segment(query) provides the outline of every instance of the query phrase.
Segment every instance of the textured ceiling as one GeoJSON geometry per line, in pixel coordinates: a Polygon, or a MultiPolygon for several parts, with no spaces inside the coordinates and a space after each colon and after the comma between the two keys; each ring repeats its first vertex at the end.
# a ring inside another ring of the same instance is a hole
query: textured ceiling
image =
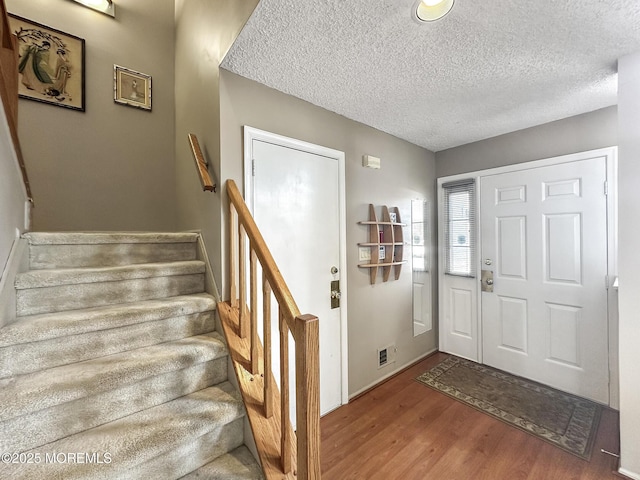
{"type": "Polygon", "coordinates": [[[420,24],[411,18],[412,0],[262,0],[223,62],[223,68],[434,151],[445,149],[612,105],[617,103],[617,58],[640,50],[640,0],[457,0],[450,14],[435,23],[420,24]]]}

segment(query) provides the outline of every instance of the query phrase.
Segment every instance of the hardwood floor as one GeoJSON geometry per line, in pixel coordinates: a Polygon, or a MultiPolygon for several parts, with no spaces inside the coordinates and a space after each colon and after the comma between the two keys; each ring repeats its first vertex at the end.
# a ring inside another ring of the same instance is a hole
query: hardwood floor
{"type": "Polygon", "coordinates": [[[418,480],[426,479],[459,480],[511,480],[528,479],[532,480],[565,479],[596,480],[621,479],[613,473],[617,466],[617,459],[601,452],[601,448],[617,454],[619,433],[617,411],[604,409],[590,462],[588,462],[433,390],[415,381],[414,378],[444,359],[447,355],[438,353],[424,360],[348,404],[321,418],[322,443],[321,454],[323,478],[329,480],[353,479],[418,480]]]}

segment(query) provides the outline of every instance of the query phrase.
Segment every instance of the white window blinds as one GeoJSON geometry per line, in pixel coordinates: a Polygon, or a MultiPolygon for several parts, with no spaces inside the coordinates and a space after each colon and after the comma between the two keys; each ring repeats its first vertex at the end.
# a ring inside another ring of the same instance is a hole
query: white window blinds
{"type": "Polygon", "coordinates": [[[461,181],[446,183],[442,186],[444,193],[445,235],[446,260],[445,269],[445,274],[472,277],[476,277],[476,206],[475,183],[474,178],[461,181]]]}

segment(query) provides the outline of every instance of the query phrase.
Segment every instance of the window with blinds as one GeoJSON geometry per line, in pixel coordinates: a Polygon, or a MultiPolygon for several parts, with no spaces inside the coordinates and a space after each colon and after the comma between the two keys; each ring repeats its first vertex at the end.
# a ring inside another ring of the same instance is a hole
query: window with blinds
{"type": "Polygon", "coordinates": [[[476,211],[475,179],[470,179],[461,181],[446,183],[442,186],[444,194],[445,236],[446,255],[445,274],[472,277],[476,277],[476,241],[475,237],[476,211]]]}

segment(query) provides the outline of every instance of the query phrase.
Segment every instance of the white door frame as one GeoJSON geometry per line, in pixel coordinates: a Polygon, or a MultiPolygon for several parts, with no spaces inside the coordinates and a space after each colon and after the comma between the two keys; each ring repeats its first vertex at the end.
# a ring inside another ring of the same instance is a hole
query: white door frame
{"type": "MultiPolygon", "coordinates": [[[[444,230],[441,224],[444,217],[442,184],[453,181],[474,178],[476,182],[476,198],[477,212],[481,211],[480,198],[480,179],[484,176],[520,171],[601,157],[605,157],[606,161],[608,193],[606,198],[607,208],[607,281],[609,348],[609,406],[615,409],[619,408],[618,349],[618,328],[617,289],[613,286],[617,276],[617,153],[617,145],[583,152],[471,172],[444,177],[437,178],[438,238],[438,278],[439,322],[445,318],[445,292],[443,288],[445,275],[442,267],[445,263],[445,248],[444,230]]],[[[482,364],[482,328],[480,282],[478,281],[475,288],[477,293],[476,312],[478,320],[478,361],[482,364]]],[[[482,251],[482,239],[480,235],[480,222],[477,220],[475,233],[478,240],[476,247],[478,253],[482,251]]],[[[476,271],[481,272],[481,259],[479,254],[476,254],[476,271]]],[[[444,328],[439,328],[439,344],[444,345],[444,328]]]]}
{"type": "Polygon", "coordinates": [[[244,133],[244,198],[252,215],[254,211],[253,186],[253,141],[257,140],[280,146],[289,148],[334,159],[338,162],[338,187],[340,195],[339,202],[339,251],[340,287],[341,293],[340,308],[341,396],[341,405],[348,404],[348,340],[347,317],[347,274],[346,243],[346,208],[345,153],[340,151],[261,130],[245,125],[243,129],[244,133]]]}

